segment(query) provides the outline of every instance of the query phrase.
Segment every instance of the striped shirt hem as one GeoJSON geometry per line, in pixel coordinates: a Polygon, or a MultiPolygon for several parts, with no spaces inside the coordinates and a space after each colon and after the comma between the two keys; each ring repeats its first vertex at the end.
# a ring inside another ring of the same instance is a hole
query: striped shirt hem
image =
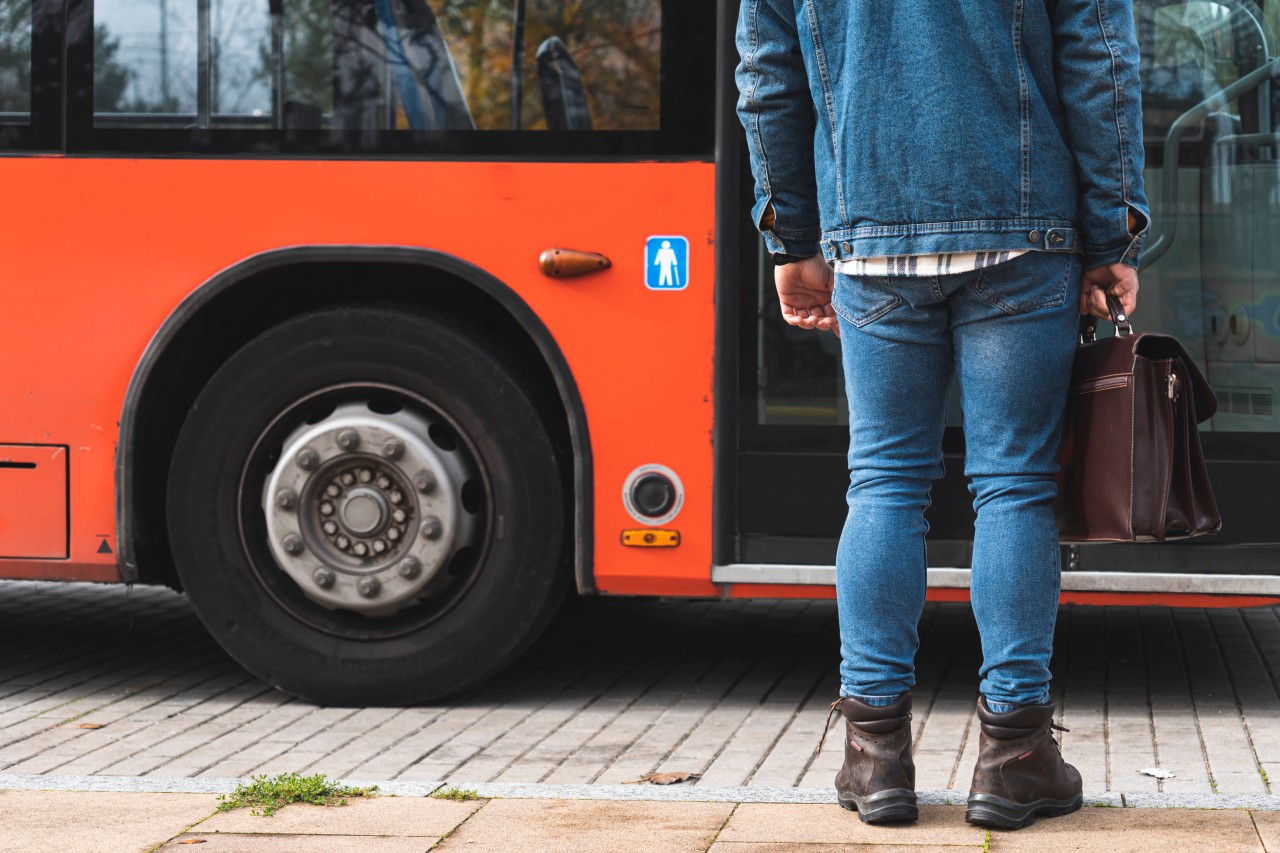
{"type": "Polygon", "coordinates": [[[856,258],[838,261],[835,266],[836,271],[846,275],[861,276],[929,276],[959,274],[982,269],[1012,260],[1024,254],[1029,250],[991,251],[863,258],[856,258]]]}

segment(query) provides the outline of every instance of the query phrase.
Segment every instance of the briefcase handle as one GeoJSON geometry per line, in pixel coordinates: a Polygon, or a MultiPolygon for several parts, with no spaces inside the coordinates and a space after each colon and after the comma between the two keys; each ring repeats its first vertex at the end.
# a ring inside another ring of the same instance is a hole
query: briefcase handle
{"type": "MultiPolygon", "coordinates": [[[[1118,298],[1108,293],[1106,298],[1116,336],[1126,336],[1132,334],[1133,330],[1118,298]]],[[[1096,327],[1097,319],[1091,314],[1081,316],[1079,328],[1079,343],[1088,343],[1096,340],[1096,327]]]]}

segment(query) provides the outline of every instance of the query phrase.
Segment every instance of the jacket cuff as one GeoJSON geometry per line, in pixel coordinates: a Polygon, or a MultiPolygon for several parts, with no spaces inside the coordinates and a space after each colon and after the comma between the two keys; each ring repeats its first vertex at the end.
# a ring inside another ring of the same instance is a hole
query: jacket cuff
{"type": "Polygon", "coordinates": [[[1083,262],[1086,270],[1118,263],[1122,263],[1136,269],[1138,265],[1138,258],[1141,251],[1144,235],[1133,235],[1122,243],[1106,247],[1085,246],[1083,252],[1083,262]]]}
{"type": "Polygon", "coordinates": [[[1086,241],[1082,250],[1085,269],[1091,269],[1117,263],[1121,263],[1136,269],[1144,240],[1149,230],[1150,218],[1146,210],[1135,205],[1128,204],[1122,214],[1126,227],[1124,236],[1100,244],[1086,241]]]}
{"type": "Polygon", "coordinates": [[[817,229],[811,237],[806,235],[796,236],[782,235],[777,230],[762,232],[766,248],[772,256],[787,256],[801,259],[810,257],[821,253],[818,237],[821,233],[817,229]]]}

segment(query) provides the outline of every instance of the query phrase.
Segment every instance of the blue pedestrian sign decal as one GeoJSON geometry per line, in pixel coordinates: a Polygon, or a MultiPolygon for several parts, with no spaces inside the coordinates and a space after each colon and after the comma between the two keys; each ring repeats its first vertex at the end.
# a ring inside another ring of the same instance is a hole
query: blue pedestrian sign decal
{"type": "Polygon", "coordinates": [[[689,244],[687,238],[680,236],[666,236],[650,236],[646,241],[645,280],[646,286],[651,290],[674,291],[683,290],[688,286],[689,274],[688,264],[689,244]]]}

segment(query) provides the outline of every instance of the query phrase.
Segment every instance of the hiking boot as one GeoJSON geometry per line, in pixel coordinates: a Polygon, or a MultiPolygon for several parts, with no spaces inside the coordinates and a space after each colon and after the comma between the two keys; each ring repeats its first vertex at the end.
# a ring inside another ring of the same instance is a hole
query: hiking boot
{"type": "Polygon", "coordinates": [[[984,697],[979,700],[978,711],[981,730],[979,754],[968,799],[965,820],[971,824],[1007,829],[1018,829],[1032,824],[1037,816],[1059,816],[1074,812],[1082,806],[1082,781],[1078,771],[1064,761],[1050,729],[1067,730],[1052,723],[1054,705],[1022,705],[1005,714],[989,711],[984,697]]]}
{"type": "Polygon", "coordinates": [[[843,766],[836,776],[835,785],[840,805],[847,810],[857,810],[861,822],[874,824],[917,820],[918,816],[917,799],[914,789],[915,769],[911,753],[911,695],[906,694],[887,707],[874,707],[853,698],[843,697],[832,704],[831,713],[839,708],[846,722],[843,766]]]}

